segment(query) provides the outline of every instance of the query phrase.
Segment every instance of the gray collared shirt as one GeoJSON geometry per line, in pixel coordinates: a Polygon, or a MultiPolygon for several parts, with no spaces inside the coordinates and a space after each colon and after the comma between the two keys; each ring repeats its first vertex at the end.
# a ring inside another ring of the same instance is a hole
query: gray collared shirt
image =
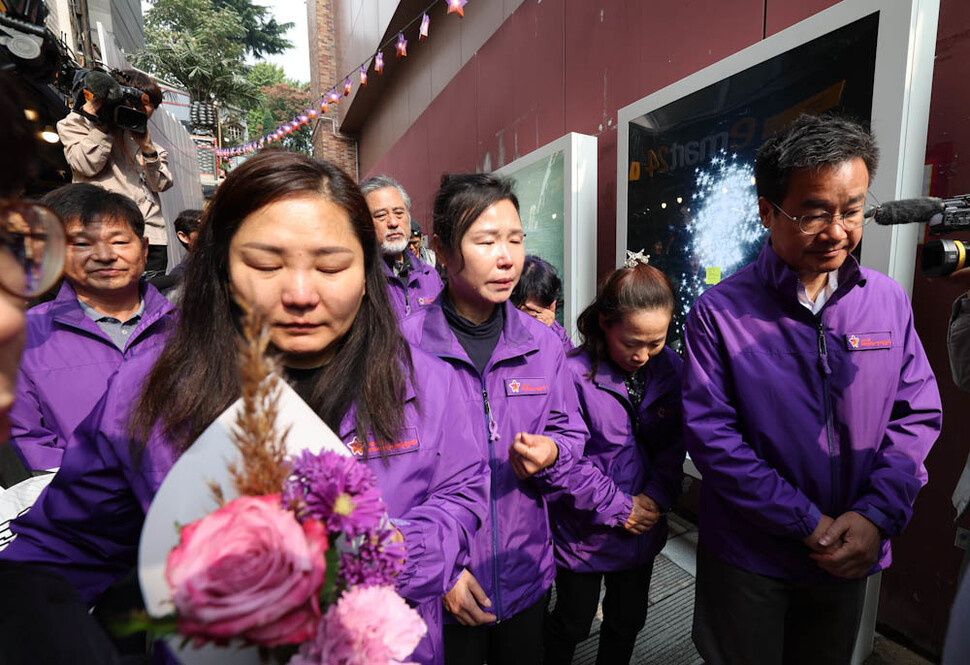
{"type": "Polygon", "coordinates": [[[124,351],[127,342],[133,332],[137,327],[145,311],[145,303],[143,298],[140,302],[139,307],[135,314],[123,322],[118,319],[97,311],[78,299],[80,305],[86,316],[93,320],[120,350],[124,351]]]}

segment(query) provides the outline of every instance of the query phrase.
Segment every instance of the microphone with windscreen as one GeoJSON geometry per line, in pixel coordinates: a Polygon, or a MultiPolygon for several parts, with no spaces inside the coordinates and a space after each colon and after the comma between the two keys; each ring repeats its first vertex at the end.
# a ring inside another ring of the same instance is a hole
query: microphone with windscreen
{"type": "MultiPolygon", "coordinates": [[[[929,225],[929,234],[935,236],[944,235],[958,230],[970,229],[970,194],[948,199],[929,197],[892,201],[882,205],[875,211],[874,220],[879,225],[890,225],[912,223],[925,223],[929,225]]],[[[932,239],[925,244],[921,256],[921,272],[928,277],[945,276],[967,266],[969,244],[953,239],[932,239]]]]}

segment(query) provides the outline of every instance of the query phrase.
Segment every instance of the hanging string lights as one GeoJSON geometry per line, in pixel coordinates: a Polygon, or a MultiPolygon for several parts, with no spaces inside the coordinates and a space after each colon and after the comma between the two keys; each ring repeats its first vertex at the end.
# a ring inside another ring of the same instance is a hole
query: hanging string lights
{"type": "MultiPolygon", "coordinates": [[[[328,112],[331,105],[340,103],[341,95],[335,82],[323,96],[309,108],[282,125],[258,138],[236,147],[216,150],[218,157],[228,158],[249,154],[276,142],[310,124],[328,112]]],[[[428,13],[434,5],[442,1],[447,3],[447,14],[457,14],[460,18],[464,18],[464,8],[468,0],[434,0],[427,8],[408,23],[398,34],[394,43],[396,58],[401,59],[408,57],[407,48],[408,42],[403,33],[420,20],[419,33],[419,42],[428,39],[430,29],[430,19],[428,13]]],[[[384,69],[384,49],[391,45],[389,41],[379,46],[370,63],[364,62],[357,68],[359,77],[359,87],[367,86],[369,66],[372,65],[375,72],[380,75],[384,69]]],[[[353,82],[349,72],[344,78],[342,85],[342,96],[349,96],[353,91],[353,82]]]]}

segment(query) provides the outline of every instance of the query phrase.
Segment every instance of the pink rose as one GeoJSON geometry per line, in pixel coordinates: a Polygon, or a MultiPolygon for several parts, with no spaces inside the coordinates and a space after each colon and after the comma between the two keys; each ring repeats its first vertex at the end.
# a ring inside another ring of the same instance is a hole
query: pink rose
{"type": "Polygon", "coordinates": [[[165,575],[173,590],[173,599],[177,610],[180,633],[201,643],[211,640],[222,642],[235,637],[266,647],[301,643],[312,638],[321,615],[318,596],[324,580],[327,536],[322,524],[314,519],[299,524],[293,513],[282,508],[280,495],[240,497],[205,517],[184,527],[181,532],[181,543],[169,553],[165,575]]]}

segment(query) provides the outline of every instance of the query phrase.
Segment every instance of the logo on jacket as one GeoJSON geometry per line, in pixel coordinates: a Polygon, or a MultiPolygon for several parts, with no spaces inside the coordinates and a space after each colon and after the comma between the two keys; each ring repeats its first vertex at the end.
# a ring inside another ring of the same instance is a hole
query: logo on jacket
{"type": "Polygon", "coordinates": [[[548,393],[548,381],[544,378],[520,378],[505,379],[506,396],[516,396],[539,395],[548,393]]]}
{"type": "Polygon", "coordinates": [[[379,457],[383,454],[388,456],[414,452],[420,450],[420,443],[415,428],[405,428],[400,439],[386,443],[383,447],[383,451],[377,441],[368,437],[366,444],[357,437],[347,444],[349,450],[354,456],[361,457],[366,453],[368,457],[379,457]]]}
{"type": "Polygon", "coordinates": [[[426,306],[432,304],[436,298],[432,298],[418,297],[418,302],[419,306],[426,306]]]}
{"type": "Polygon", "coordinates": [[[864,351],[884,349],[889,349],[893,347],[891,331],[879,331],[877,332],[871,332],[849,333],[845,335],[847,350],[852,351],[864,351]]]}

